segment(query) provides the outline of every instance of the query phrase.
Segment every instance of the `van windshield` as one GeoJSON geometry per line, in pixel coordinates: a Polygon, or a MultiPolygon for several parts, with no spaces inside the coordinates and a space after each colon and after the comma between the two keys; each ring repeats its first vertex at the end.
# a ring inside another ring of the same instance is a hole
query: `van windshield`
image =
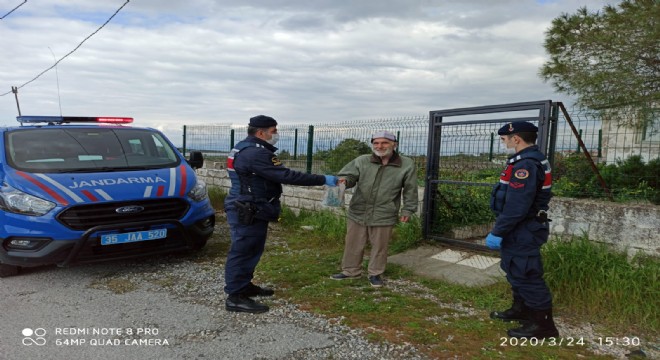
{"type": "Polygon", "coordinates": [[[145,129],[121,128],[32,128],[28,129],[17,129],[6,134],[5,151],[10,165],[19,170],[30,172],[81,172],[141,170],[145,169],[174,167],[180,163],[175,151],[160,133],[145,129]]]}

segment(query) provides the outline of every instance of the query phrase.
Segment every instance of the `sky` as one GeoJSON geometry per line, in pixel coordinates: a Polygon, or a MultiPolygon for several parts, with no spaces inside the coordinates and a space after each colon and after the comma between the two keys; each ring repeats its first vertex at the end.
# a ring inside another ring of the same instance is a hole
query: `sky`
{"type": "Polygon", "coordinates": [[[249,117],[260,114],[270,115],[283,124],[319,124],[425,115],[432,110],[543,100],[561,101],[570,106],[574,100],[556,92],[538,76],[539,69],[548,58],[543,48],[545,33],[554,18],[584,6],[592,12],[619,1],[587,0],[217,0],[58,0],[0,0],[0,95],[0,126],[15,126],[18,110],[12,86],[18,87],[18,99],[22,115],[117,116],[135,117],[134,125],[159,128],[172,140],[181,138],[183,125],[247,124],[249,117]],[[32,82],[28,82],[60,60],[58,65],[32,82]],[[102,29],[98,30],[124,3],[124,7],[102,29]]]}

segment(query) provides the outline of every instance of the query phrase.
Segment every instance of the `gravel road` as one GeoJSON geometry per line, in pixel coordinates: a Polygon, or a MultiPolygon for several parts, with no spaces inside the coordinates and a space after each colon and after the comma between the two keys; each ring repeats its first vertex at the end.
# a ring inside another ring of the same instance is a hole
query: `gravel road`
{"type": "Polygon", "coordinates": [[[97,264],[81,265],[69,268],[48,267],[25,269],[19,276],[0,279],[0,297],[3,307],[0,324],[0,359],[66,359],[89,358],[118,359],[396,359],[425,359],[413,347],[388,344],[374,344],[367,341],[363,332],[340,325],[341,319],[325,319],[297,309],[296,305],[285,302],[276,296],[268,301],[272,311],[259,315],[230,313],[224,311],[223,266],[200,256],[184,255],[97,264]]]}
{"type": "MultiPolygon", "coordinates": [[[[83,358],[122,359],[355,359],[426,359],[411,345],[377,344],[368,341],[364,332],[341,325],[342,319],[327,319],[301,310],[276,296],[268,300],[272,311],[259,315],[230,313],[224,310],[223,265],[205,254],[206,249],[199,254],[179,255],[99,264],[81,265],[69,268],[48,267],[27,269],[19,276],[0,279],[0,297],[3,310],[0,319],[0,359],[76,359],[83,358]]],[[[593,331],[589,325],[568,325],[559,320],[558,325],[563,336],[595,338],[593,331]]],[[[420,293],[423,289],[419,284],[391,279],[387,286],[399,291],[420,293]]],[[[594,352],[624,359],[630,348],[594,346],[594,352]]],[[[429,294],[429,300],[469,316],[475,314],[473,309],[464,308],[457,304],[443,304],[429,294]]],[[[214,237],[210,245],[228,241],[224,235],[214,237]]],[[[216,232],[226,235],[226,225],[220,223],[216,232]]],[[[653,350],[650,358],[659,352],[653,350]]]]}

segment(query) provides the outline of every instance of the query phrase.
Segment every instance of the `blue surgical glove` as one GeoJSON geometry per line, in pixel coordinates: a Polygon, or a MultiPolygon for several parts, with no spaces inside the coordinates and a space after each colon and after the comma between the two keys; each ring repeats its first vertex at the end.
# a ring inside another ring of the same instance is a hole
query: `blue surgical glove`
{"type": "Polygon", "coordinates": [[[337,186],[338,179],[336,176],[328,175],[324,175],[326,180],[325,183],[325,185],[335,187],[333,186],[337,186]]]}
{"type": "Polygon", "coordinates": [[[491,233],[489,233],[486,238],[485,242],[487,247],[491,249],[495,249],[496,250],[501,248],[502,237],[500,237],[496,236],[491,233]]]}

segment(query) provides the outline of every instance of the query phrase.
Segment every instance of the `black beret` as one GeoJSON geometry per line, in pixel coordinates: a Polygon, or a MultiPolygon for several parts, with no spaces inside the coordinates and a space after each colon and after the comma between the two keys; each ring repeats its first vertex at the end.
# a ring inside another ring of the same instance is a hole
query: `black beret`
{"type": "Polygon", "coordinates": [[[498,131],[498,135],[509,135],[522,132],[537,132],[538,128],[531,123],[523,121],[514,122],[508,123],[502,127],[498,131]]]}
{"type": "Polygon", "coordinates": [[[277,123],[275,119],[271,117],[263,115],[260,115],[250,118],[249,126],[255,127],[258,128],[267,128],[272,127],[277,125],[277,123]]]}

